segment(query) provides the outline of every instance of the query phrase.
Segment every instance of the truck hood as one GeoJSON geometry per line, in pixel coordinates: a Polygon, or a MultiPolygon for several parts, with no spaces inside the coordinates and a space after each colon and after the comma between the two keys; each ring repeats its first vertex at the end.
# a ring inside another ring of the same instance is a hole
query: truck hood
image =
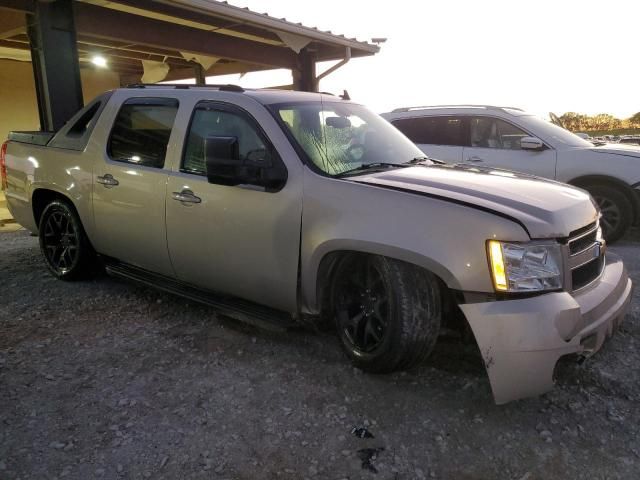
{"type": "Polygon", "coordinates": [[[470,166],[458,164],[407,167],[350,177],[350,181],[436,198],[491,212],[504,217],[508,217],[520,224],[526,229],[531,238],[554,238],[567,237],[573,231],[595,221],[599,214],[588,193],[583,190],[564,184],[524,174],[504,170],[470,166]]]}

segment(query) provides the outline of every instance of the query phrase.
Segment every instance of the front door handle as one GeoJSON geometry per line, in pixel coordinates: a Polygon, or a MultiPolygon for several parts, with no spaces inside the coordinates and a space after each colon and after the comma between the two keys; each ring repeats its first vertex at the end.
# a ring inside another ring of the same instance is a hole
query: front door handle
{"type": "Polygon", "coordinates": [[[470,156],[472,157],[468,157],[467,160],[469,162],[480,163],[485,161],[481,158],[477,156],[470,156]]]}
{"type": "Polygon", "coordinates": [[[106,174],[103,176],[99,176],[96,178],[96,182],[101,184],[108,188],[109,187],[115,186],[119,185],[119,182],[110,174],[106,174]]]}
{"type": "Polygon", "coordinates": [[[174,200],[186,203],[193,203],[197,204],[201,203],[201,198],[196,196],[191,190],[185,189],[180,192],[173,192],[172,197],[174,200]]]}

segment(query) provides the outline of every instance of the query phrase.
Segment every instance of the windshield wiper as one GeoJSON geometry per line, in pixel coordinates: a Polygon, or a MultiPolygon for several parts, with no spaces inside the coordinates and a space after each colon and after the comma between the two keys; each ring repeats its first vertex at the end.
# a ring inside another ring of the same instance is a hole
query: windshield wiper
{"type": "Polygon", "coordinates": [[[425,164],[427,162],[431,162],[428,164],[445,164],[445,162],[443,161],[434,159],[427,156],[419,156],[414,158],[408,162],[405,163],[411,165],[425,164]]]}
{"type": "Polygon", "coordinates": [[[338,176],[342,176],[361,171],[364,171],[372,169],[387,168],[392,168],[390,167],[399,168],[403,168],[409,166],[408,164],[400,164],[384,162],[374,162],[372,163],[366,163],[352,169],[347,170],[337,175],[338,176]]]}

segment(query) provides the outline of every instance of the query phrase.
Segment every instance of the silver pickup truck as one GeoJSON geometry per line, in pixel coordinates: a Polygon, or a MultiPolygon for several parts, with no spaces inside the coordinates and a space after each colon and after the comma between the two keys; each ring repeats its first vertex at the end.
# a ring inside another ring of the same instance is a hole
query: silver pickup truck
{"type": "Polygon", "coordinates": [[[622,320],[633,289],[621,260],[606,251],[599,224],[599,211],[585,190],[509,171],[465,165],[446,165],[429,159],[394,127],[362,106],[330,95],[272,90],[248,90],[228,85],[203,87],[142,85],[108,92],[91,102],[55,134],[15,132],[2,147],[2,180],[11,212],[26,229],[38,233],[47,268],[61,280],[75,280],[90,274],[97,262],[111,273],[210,304],[226,314],[247,320],[291,325],[297,322],[334,322],[345,353],[358,368],[374,373],[407,368],[427,358],[441,331],[455,329],[471,331],[481,352],[497,404],[542,393],[552,388],[554,367],[561,355],[593,355],[622,320]]]}

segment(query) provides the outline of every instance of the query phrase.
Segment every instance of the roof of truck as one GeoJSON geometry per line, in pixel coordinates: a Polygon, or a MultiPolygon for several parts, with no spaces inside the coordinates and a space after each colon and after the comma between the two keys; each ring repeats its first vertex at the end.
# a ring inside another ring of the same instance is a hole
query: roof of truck
{"type": "Polygon", "coordinates": [[[204,85],[182,84],[160,84],[135,84],[124,87],[118,90],[143,89],[147,89],[155,91],[166,91],[187,90],[192,91],[203,90],[207,90],[227,92],[242,94],[249,96],[264,104],[270,104],[292,102],[317,101],[321,99],[328,102],[345,101],[342,96],[336,96],[330,93],[322,92],[307,92],[282,89],[272,89],[246,88],[231,84],[208,84],[204,85]]]}

